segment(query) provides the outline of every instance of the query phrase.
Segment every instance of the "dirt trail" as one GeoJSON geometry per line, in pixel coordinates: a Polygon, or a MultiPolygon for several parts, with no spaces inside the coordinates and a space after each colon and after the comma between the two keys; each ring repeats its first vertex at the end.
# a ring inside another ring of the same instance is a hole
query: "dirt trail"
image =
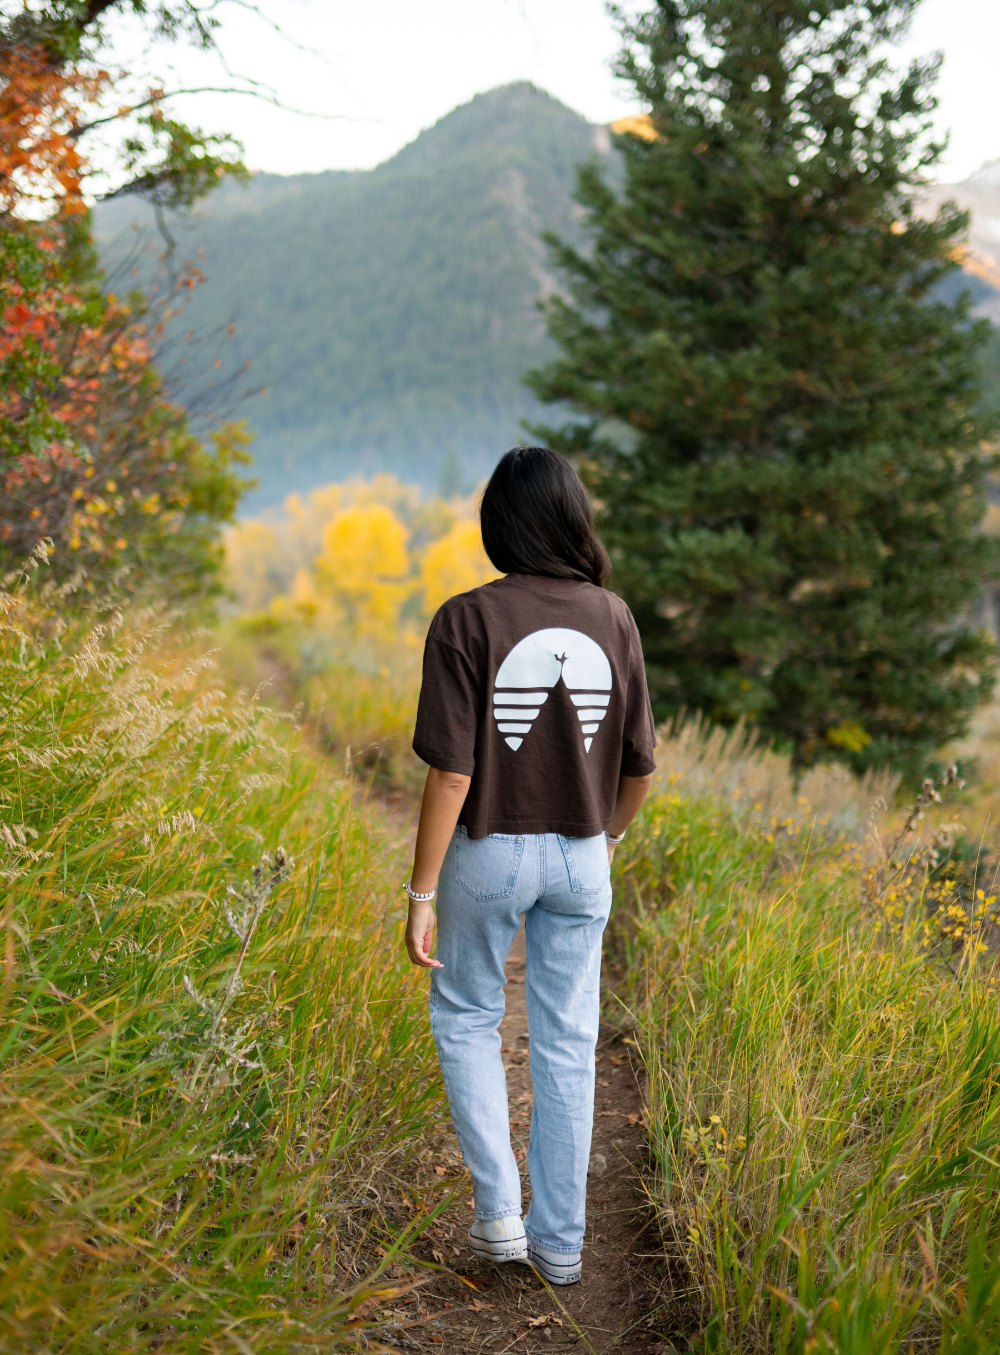
{"type": "MultiPolygon", "coordinates": [[[[473,1258],[465,1234],[472,1220],[471,1195],[456,1204],[435,1225],[416,1253],[445,1264],[455,1273],[439,1275],[412,1300],[408,1319],[420,1324],[383,1336],[398,1346],[431,1347],[460,1355],[576,1347],[626,1355],[646,1355],[658,1342],[646,1320],[657,1304],[657,1272],[649,1253],[653,1248],[641,1211],[642,1195],[638,1169],[643,1154],[642,1093],[629,1048],[615,1031],[602,1030],[598,1046],[594,1134],[588,1190],[588,1230],[583,1253],[583,1281],[578,1285],[550,1290],[528,1268],[514,1264],[500,1266],[473,1258]]],[[[524,994],[525,955],[523,925],[507,962],[506,1014],[501,1029],[508,1084],[512,1143],[523,1173],[525,1209],[530,1198],[526,1161],[531,1112],[528,1030],[524,994]]],[[[441,1147],[442,1168],[452,1175],[461,1158],[452,1135],[441,1147]]]]}
{"type": "MultiPolygon", "coordinates": [[[[471,1191],[438,1218],[414,1249],[416,1256],[447,1268],[402,1304],[392,1304],[394,1321],[379,1331],[380,1340],[398,1348],[436,1350],[445,1355],[495,1355],[574,1348],[627,1355],[669,1350],[646,1321],[660,1305],[662,1263],[656,1264],[656,1239],[644,1216],[640,1169],[644,1151],[642,1072],[633,1048],[613,1029],[602,1027],[596,1053],[595,1115],[588,1192],[588,1229],[583,1251],[583,1280],[574,1286],[549,1289],[529,1268],[516,1264],[497,1265],[472,1257],[466,1234],[473,1217],[471,1191]]],[[[506,1012],[500,1028],[508,1087],[511,1139],[522,1173],[524,1210],[531,1199],[526,1163],[532,1098],[524,984],[525,950],[523,921],[507,961],[506,1012]]],[[[396,850],[416,838],[416,806],[402,794],[386,798],[368,794],[368,803],[383,818],[387,849],[396,850]]],[[[446,1183],[465,1171],[451,1125],[435,1151],[435,1171],[446,1183]]],[[[404,1278],[401,1266],[389,1273],[404,1278]]]]}

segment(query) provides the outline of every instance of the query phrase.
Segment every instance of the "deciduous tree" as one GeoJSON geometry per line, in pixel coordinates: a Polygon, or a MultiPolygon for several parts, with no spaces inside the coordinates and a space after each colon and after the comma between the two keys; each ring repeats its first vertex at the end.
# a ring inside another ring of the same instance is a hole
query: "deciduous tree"
{"type": "MultiPolygon", "coordinates": [[[[54,540],[56,571],[92,575],[112,569],[135,584],[152,576],[175,597],[212,592],[222,558],[217,524],[230,518],[245,483],[234,471],[249,439],[241,427],[228,423],[203,441],[190,434],[184,411],[171,401],[152,359],[161,321],[139,297],[128,303],[101,291],[94,269],[84,191],[88,162],[80,147],[80,133],[99,122],[99,99],[114,88],[109,74],[96,65],[87,34],[108,4],[26,6],[0,24],[0,558],[10,564],[26,557],[44,538],[54,540]]],[[[189,204],[224,172],[242,173],[242,164],[213,155],[209,139],[166,118],[155,97],[142,115],[166,148],[162,164],[149,161],[150,147],[135,136],[125,145],[125,179],[118,189],[143,192],[161,206],[189,204]]],[[[196,269],[179,275],[171,304],[175,313],[199,278],[196,269]]]]}

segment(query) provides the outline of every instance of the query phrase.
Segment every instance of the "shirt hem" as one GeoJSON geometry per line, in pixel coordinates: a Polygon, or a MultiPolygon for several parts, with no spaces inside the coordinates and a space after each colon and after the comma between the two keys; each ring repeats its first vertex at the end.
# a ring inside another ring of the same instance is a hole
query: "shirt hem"
{"type": "Polygon", "coordinates": [[[628,759],[622,759],[621,774],[632,777],[639,777],[651,775],[658,769],[654,756],[649,755],[643,756],[634,756],[628,759]]]}
{"type": "Polygon", "coordinates": [[[605,831],[605,825],[601,823],[569,823],[549,820],[541,822],[537,820],[524,821],[490,820],[481,832],[474,831],[474,827],[460,818],[460,822],[471,840],[479,840],[493,833],[501,833],[516,836],[529,836],[550,833],[573,838],[585,838],[599,836],[605,831]]]}

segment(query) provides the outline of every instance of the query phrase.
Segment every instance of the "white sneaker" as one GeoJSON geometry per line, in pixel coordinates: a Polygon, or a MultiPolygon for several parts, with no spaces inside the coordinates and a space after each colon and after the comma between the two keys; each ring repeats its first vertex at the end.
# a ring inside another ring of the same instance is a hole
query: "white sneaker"
{"type": "Polygon", "coordinates": [[[502,1218],[486,1220],[476,1219],[468,1232],[473,1253],[478,1257],[500,1262],[513,1261],[528,1262],[528,1246],[522,1218],[518,1216],[510,1216],[502,1218]]]}
{"type": "Polygon", "coordinates": [[[561,1253],[540,1246],[536,1243],[528,1243],[528,1261],[547,1282],[553,1285],[570,1285],[580,1281],[582,1273],[582,1260],[581,1253],[561,1253]]]}

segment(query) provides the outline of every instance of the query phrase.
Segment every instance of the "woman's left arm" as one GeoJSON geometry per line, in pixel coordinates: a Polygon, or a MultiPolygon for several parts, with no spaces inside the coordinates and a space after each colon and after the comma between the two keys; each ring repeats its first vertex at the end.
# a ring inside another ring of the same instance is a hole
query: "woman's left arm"
{"type": "MultiPolygon", "coordinates": [[[[436,889],[440,871],[471,783],[471,776],[430,768],[427,774],[421,807],[410,885],[415,893],[430,893],[436,889]]],[[[411,900],[406,929],[406,944],[410,960],[420,967],[441,967],[439,961],[430,958],[435,915],[432,903],[411,900]]]]}

